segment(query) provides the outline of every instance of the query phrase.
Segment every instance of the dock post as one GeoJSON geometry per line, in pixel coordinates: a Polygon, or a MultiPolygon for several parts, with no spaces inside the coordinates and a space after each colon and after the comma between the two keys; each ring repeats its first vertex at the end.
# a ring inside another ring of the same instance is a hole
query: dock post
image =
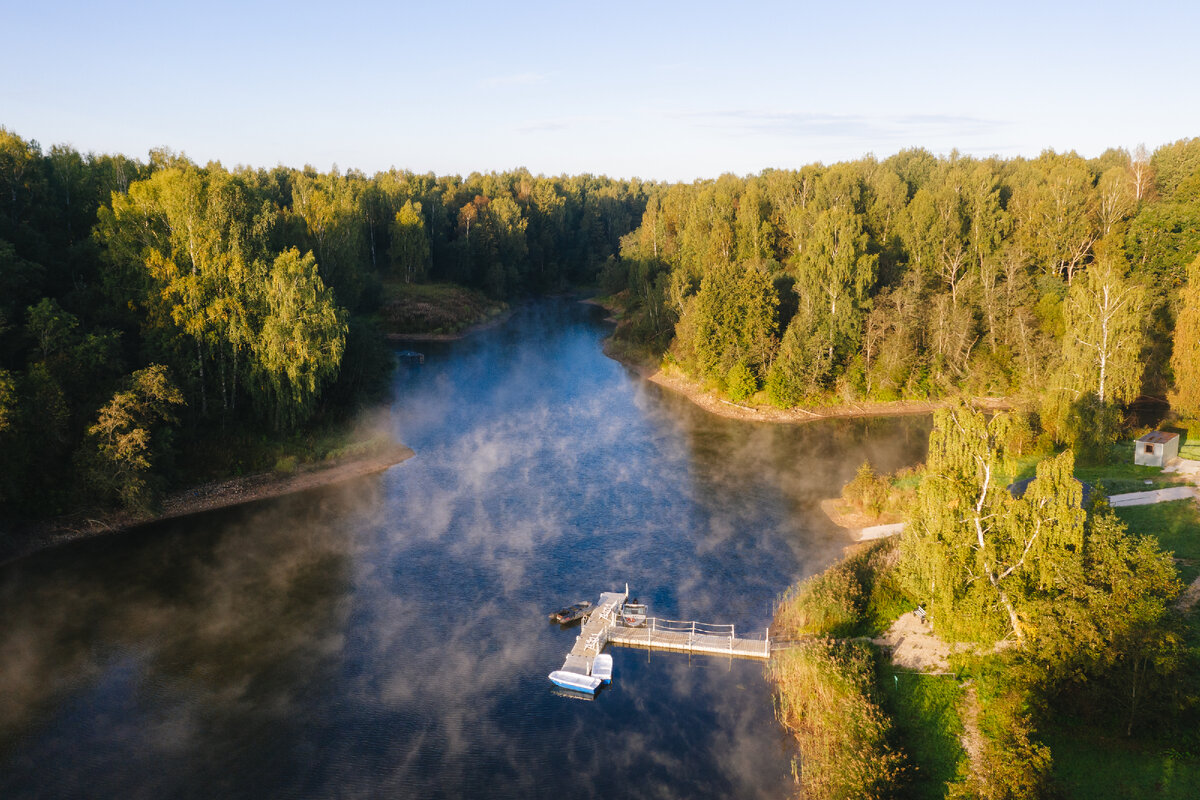
{"type": "Polygon", "coordinates": [[[735,636],[734,633],[735,629],[734,625],[730,625],[730,640],[729,649],[731,654],[733,651],[733,645],[735,636]]]}
{"type": "Polygon", "coordinates": [[[770,653],[769,626],[765,631],[764,640],[764,653],[769,659],[770,653]]]}

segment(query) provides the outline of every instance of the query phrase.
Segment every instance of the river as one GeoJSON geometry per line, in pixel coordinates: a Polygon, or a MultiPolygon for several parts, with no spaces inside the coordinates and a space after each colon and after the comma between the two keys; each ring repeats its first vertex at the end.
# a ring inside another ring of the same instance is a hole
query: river
{"type": "Polygon", "coordinates": [[[835,494],[864,459],[887,471],[923,458],[928,418],[844,420],[778,427],[717,418],[637,377],[600,351],[609,329],[597,308],[554,298],[519,307],[508,322],[455,342],[424,344],[425,364],[399,366],[387,422],[417,456],[379,475],[309,493],[155,525],[42,553],[0,568],[0,797],[186,797],[623,798],[784,797],[792,791],[791,744],[774,717],[762,663],[614,649],[614,682],[590,702],[557,695],[545,676],[560,666],[575,634],[547,622],[548,611],[628,585],[658,616],[733,624],[746,632],[766,627],[773,602],[788,585],[835,560],[847,539],[817,509],[819,499],[835,494]]]}

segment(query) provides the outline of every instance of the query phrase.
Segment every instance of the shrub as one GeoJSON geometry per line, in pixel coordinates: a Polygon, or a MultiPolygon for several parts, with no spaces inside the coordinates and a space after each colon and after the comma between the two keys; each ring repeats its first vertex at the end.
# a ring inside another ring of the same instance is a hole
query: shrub
{"type": "Polygon", "coordinates": [[[745,362],[738,362],[728,372],[725,379],[725,387],[727,395],[735,402],[740,402],[751,396],[757,389],[757,381],[753,373],[745,362]]]}
{"type": "Polygon", "coordinates": [[[887,478],[876,473],[869,462],[864,462],[859,468],[854,479],[843,488],[843,499],[860,510],[869,512],[875,516],[879,516],[887,506],[888,498],[891,488],[890,482],[887,478]]]}

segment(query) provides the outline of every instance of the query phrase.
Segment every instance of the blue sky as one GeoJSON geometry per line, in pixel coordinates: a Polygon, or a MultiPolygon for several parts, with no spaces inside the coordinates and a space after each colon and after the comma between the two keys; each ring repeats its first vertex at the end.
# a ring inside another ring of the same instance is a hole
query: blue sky
{"type": "Polygon", "coordinates": [[[537,174],[578,173],[681,181],[892,153],[911,146],[981,155],[1035,155],[1046,147],[1094,156],[1108,147],[1154,146],[1200,134],[1200,50],[1193,42],[1200,19],[1195,3],[782,3],[512,3],[428,2],[258,3],[5,3],[0,62],[0,125],[43,144],[68,143],[82,151],[117,152],[144,158],[149,147],[168,146],[201,162],[354,168],[370,173],[393,166],[442,174],[526,167],[537,174]]]}

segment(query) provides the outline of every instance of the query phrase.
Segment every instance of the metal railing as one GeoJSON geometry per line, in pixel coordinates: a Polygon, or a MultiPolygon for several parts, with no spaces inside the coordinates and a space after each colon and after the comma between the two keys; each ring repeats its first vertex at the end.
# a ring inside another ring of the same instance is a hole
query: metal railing
{"type": "MultiPolygon", "coordinates": [[[[687,645],[690,647],[697,643],[698,637],[707,637],[711,639],[727,639],[728,643],[727,648],[730,653],[734,652],[734,644],[737,639],[734,625],[711,624],[694,621],[685,621],[648,617],[642,625],[634,626],[625,624],[623,620],[618,620],[616,626],[626,631],[645,630],[647,645],[651,644],[655,634],[688,634],[687,645]]],[[[765,629],[761,637],[756,634],[744,635],[740,638],[743,642],[762,641],[764,654],[770,655],[770,644],[769,629],[765,629]]]]}

